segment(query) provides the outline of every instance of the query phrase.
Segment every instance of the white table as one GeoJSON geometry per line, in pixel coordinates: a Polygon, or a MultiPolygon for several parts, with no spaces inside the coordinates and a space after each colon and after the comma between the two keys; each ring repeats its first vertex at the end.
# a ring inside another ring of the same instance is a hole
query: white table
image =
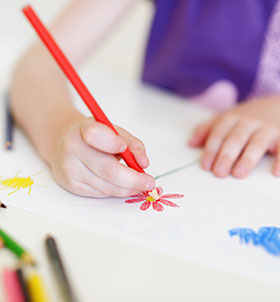
{"type": "MultiPolygon", "coordinates": [[[[48,262],[43,242],[46,234],[52,234],[56,237],[68,271],[80,301],[90,302],[97,301],[176,301],[255,301],[280,301],[280,288],[260,282],[253,281],[239,275],[220,271],[186,261],[120,240],[53,219],[28,212],[10,206],[6,209],[0,209],[0,226],[20,241],[32,253],[39,263],[39,269],[43,276],[51,301],[58,302],[62,301],[53,275],[48,262]]],[[[0,254],[0,270],[6,265],[14,263],[14,258],[4,249],[0,254]]],[[[141,96],[152,97],[153,92],[145,93],[141,96]]],[[[3,291],[0,289],[0,301],[3,301],[3,291]]],[[[159,96],[155,102],[159,102],[159,96]]]]}
{"type": "MultiPolygon", "coordinates": [[[[180,261],[174,258],[107,237],[103,237],[91,232],[61,222],[13,208],[0,211],[0,225],[20,240],[26,246],[39,262],[39,269],[43,276],[45,284],[52,301],[57,302],[62,301],[53,275],[46,256],[43,241],[46,234],[54,234],[57,239],[68,271],[80,301],[88,302],[97,301],[145,301],[149,302],[156,301],[230,301],[234,302],[279,301],[280,295],[279,288],[268,286],[233,274],[221,272],[190,263],[180,261]]],[[[1,269],[13,260],[9,253],[1,250],[0,265],[1,269]]],[[[1,290],[0,301],[4,301],[1,290]]]]}

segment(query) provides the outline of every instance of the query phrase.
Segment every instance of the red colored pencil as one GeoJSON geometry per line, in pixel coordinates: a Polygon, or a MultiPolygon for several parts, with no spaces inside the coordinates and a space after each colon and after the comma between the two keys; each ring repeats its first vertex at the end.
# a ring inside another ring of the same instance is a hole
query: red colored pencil
{"type": "MultiPolygon", "coordinates": [[[[106,116],[79,76],[72,65],[66,57],[51,35],[46,28],[42,23],[37,15],[30,5],[26,5],[22,10],[25,15],[35,30],[54,58],[65,74],[76,90],[91,112],[97,121],[106,125],[109,127],[118,135],[118,133],[112,124],[106,116]]],[[[127,148],[124,152],[120,154],[123,159],[129,167],[134,169],[139,172],[145,172],[137,163],[131,151],[127,148]]]]}

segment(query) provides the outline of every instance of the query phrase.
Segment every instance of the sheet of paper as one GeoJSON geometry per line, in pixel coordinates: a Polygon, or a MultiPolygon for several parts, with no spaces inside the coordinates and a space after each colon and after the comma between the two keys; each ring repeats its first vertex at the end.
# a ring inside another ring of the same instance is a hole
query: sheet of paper
{"type": "MultiPolygon", "coordinates": [[[[165,206],[164,212],[157,212],[150,208],[146,211],[139,210],[141,203],[127,204],[123,198],[96,199],[79,197],[65,191],[54,182],[49,169],[41,160],[26,137],[17,129],[15,137],[15,149],[10,152],[0,151],[0,175],[5,179],[13,177],[21,169],[19,176],[27,177],[38,172],[43,172],[30,177],[36,182],[31,187],[31,194],[27,195],[29,188],[21,188],[16,192],[8,196],[13,189],[9,188],[0,191],[0,198],[9,205],[74,224],[97,232],[106,234],[163,252],[185,260],[189,260],[224,270],[237,272],[252,278],[275,284],[280,282],[280,259],[267,253],[264,249],[252,245],[240,244],[238,238],[229,236],[229,229],[242,227],[251,228],[256,231],[263,226],[279,226],[279,211],[280,207],[279,188],[279,180],[270,174],[271,159],[264,159],[251,176],[245,180],[238,180],[231,177],[224,179],[217,179],[209,173],[202,171],[197,163],[184,170],[159,179],[157,184],[164,189],[164,194],[176,193],[185,195],[184,198],[172,200],[181,207],[177,208],[165,206]]],[[[133,84],[94,76],[87,84],[91,87],[95,87],[94,92],[98,101],[111,120],[128,129],[145,141],[151,161],[149,172],[155,176],[193,161],[199,156],[199,152],[188,148],[185,143],[190,132],[197,122],[212,114],[181,99],[133,84]]],[[[79,106],[83,112],[83,106],[79,106]]]]}

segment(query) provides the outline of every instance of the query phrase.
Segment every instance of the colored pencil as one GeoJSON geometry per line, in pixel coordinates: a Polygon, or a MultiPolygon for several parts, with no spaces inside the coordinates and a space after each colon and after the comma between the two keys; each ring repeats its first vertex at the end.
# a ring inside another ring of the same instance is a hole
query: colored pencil
{"type": "Polygon", "coordinates": [[[4,203],[0,201],[0,207],[3,208],[7,208],[7,207],[4,203]]]}
{"type": "Polygon", "coordinates": [[[35,263],[33,259],[30,254],[26,252],[24,248],[22,247],[17,243],[8,235],[1,229],[0,230],[0,236],[4,242],[5,247],[9,249],[12,252],[19,258],[25,262],[29,264],[35,265],[35,263]]]}
{"type": "Polygon", "coordinates": [[[0,236],[0,249],[4,247],[4,241],[0,236]]]}
{"type": "Polygon", "coordinates": [[[5,269],[3,273],[3,282],[6,294],[7,300],[5,301],[10,302],[26,302],[20,286],[19,281],[17,277],[16,271],[7,269],[5,269]]]}
{"type": "Polygon", "coordinates": [[[20,268],[19,267],[16,271],[16,272],[21,289],[22,293],[24,297],[24,301],[26,302],[30,302],[30,298],[29,291],[27,285],[27,283],[24,277],[23,270],[20,268]]]}
{"type": "Polygon", "coordinates": [[[59,285],[62,293],[65,298],[65,301],[70,302],[74,302],[78,300],[75,297],[68,278],[61,258],[55,239],[51,236],[47,236],[45,243],[46,245],[47,253],[55,274],[58,280],[59,285]]]}
{"type": "Polygon", "coordinates": [[[27,283],[29,291],[30,297],[30,302],[45,302],[49,301],[46,291],[44,287],[43,282],[41,278],[37,273],[34,272],[30,274],[30,275],[27,279],[27,283]]]}
{"type": "Polygon", "coordinates": [[[4,97],[5,99],[5,108],[6,118],[5,122],[6,126],[5,132],[6,130],[5,137],[5,142],[4,146],[6,150],[11,150],[13,146],[13,130],[14,122],[11,113],[10,106],[9,95],[7,92],[4,97]]]}
{"type": "MultiPolygon", "coordinates": [[[[75,70],[74,68],[53,38],[41,21],[31,6],[28,5],[23,8],[23,12],[37,33],[52,55],[58,64],[74,87],[97,121],[106,125],[109,127],[118,135],[117,131],[102,110],[75,70]]],[[[144,170],[139,166],[128,147],[124,152],[120,154],[123,159],[129,167],[134,169],[139,172],[144,172],[144,170]]]]}

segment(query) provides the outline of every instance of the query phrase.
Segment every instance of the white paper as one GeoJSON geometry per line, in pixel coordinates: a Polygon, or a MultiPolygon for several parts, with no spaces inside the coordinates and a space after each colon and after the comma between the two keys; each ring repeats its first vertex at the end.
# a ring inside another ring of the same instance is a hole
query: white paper
{"type": "MultiPolygon", "coordinates": [[[[256,230],[262,226],[279,226],[280,199],[279,194],[279,180],[271,175],[270,170],[271,162],[269,158],[264,159],[251,176],[244,180],[238,180],[231,177],[219,179],[202,170],[198,163],[184,170],[159,179],[157,184],[161,186],[166,194],[174,193],[185,194],[184,198],[172,200],[181,207],[173,208],[166,206],[164,211],[159,213],[150,209],[144,212],[139,209],[141,203],[126,204],[124,199],[96,199],[79,197],[63,190],[54,182],[49,169],[38,156],[26,137],[17,128],[14,150],[8,152],[0,150],[0,175],[4,178],[11,178],[21,169],[21,176],[26,177],[41,171],[43,172],[32,177],[36,183],[31,186],[31,194],[27,195],[29,188],[24,188],[9,196],[10,188],[0,191],[0,198],[8,205],[57,219],[101,233],[106,234],[144,246],[187,260],[193,261],[227,271],[233,271],[252,278],[275,284],[280,282],[280,259],[269,254],[261,248],[250,245],[240,244],[238,238],[229,236],[228,230],[238,227],[248,227],[256,230]]],[[[193,161],[199,156],[199,151],[189,149],[186,145],[186,141],[196,123],[212,114],[179,98],[137,85],[94,76],[88,85],[94,87],[93,92],[101,106],[111,120],[129,130],[145,142],[151,161],[151,166],[148,172],[155,176],[193,161]]],[[[83,106],[79,106],[84,111],[83,106]]]]}

